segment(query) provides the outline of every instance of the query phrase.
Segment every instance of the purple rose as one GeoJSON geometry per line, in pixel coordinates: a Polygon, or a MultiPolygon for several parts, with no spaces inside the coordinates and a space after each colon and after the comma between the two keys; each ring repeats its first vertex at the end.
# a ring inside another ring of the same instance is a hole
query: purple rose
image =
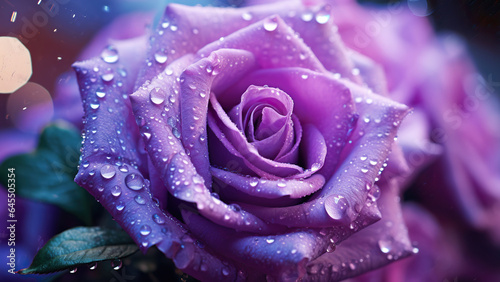
{"type": "MultiPolygon", "coordinates": [[[[400,212],[398,183],[389,178],[376,182],[382,169],[399,172],[408,167],[394,140],[400,123],[408,111],[408,107],[388,99],[384,86],[372,84],[384,73],[358,69],[357,53],[344,46],[331,17],[332,5],[309,6],[295,0],[284,7],[280,3],[242,8],[213,8],[170,5],[151,36],[117,41],[105,48],[98,57],[74,64],[85,110],[82,157],[76,182],[87,189],[112,215],[144,251],[155,246],[173,260],[178,268],[199,279],[210,281],[275,279],[280,280],[337,280],[357,275],[409,255],[413,250],[400,212]]],[[[372,64],[371,60],[363,57],[363,61],[372,64]]]]}

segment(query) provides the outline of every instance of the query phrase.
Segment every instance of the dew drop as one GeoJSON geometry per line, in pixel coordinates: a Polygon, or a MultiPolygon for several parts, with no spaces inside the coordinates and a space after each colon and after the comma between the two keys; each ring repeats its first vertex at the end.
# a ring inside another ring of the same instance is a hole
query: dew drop
{"type": "Polygon", "coordinates": [[[165,91],[158,87],[153,89],[152,89],[149,94],[151,102],[157,105],[159,105],[163,103],[165,101],[166,95],[165,91]]]}
{"type": "Polygon", "coordinates": [[[171,103],[175,103],[176,102],[176,98],[175,95],[171,94],[173,95],[170,95],[169,100],[171,103]]]}
{"type": "Polygon", "coordinates": [[[264,26],[263,24],[265,30],[271,32],[277,29],[278,25],[278,22],[277,22],[275,17],[264,22],[264,26]]]}
{"type": "Polygon", "coordinates": [[[379,186],[375,186],[374,185],[375,189],[373,189],[371,194],[369,194],[370,197],[373,202],[374,202],[379,199],[380,195],[380,189],[377,187],[379,186]]]}
{"type": "Polygon", "coordinates": [[[91,270],[95,270],[97,267],[97,262],[93,262],[95,263],[91,263],[89,266],[90,271],[91,270]]]}
{"type": "Polygon", "coordinates": [[[392,248],[392,244],[391,240],[385,239],[383,239],[378,241],[378,245],[382,253],[386,254],[390,252],[392,248]]]}
{"type": "Polygon", "coordinates": [[[259,182],[257,178],[252,178],[249,183],[249,184],[251,187],[255,187],[257,186],[259,182]]]}
{"type": "Polygon", "coordinates": [[[118,51],[114,46],[108,45],[109,46],[105,47],[101,53],[101,58],[107,63],[115,63],[119,60],[118,51]]]}
{"type": "Polygon", "coordinates": [[[115,168],[112,166],[108,164],[101,167],[100,172],[102,177],[106,179],[110,179],[114,177],[116,173],[115,168]]]}
{"type": "Polygon", "coordinates": [[[155,61],[160,64],[164,64],[167,60],[167,55],[162,52],[158,52],[154,54],[155,61]]]}
{"type": "Polygon", "coordinates": [[[319,163],[313,163],[311,167],[311,171],[313,172],[317,171],[321,168],[321,164],[319,163]]]}
{"type": "Polygon", "coordinates": [[[125,206],[124,206],[123,202],[120,201],[120,203],[119,201],[116,207],[117,211],[121,211],[123,210],[125,206]]]}
{"type": "Polygon", "coordinates": [[[266,241],[269,245],[270,244],[274,243],[275,239],[271,238],[266,239],[266,241]]]}
{"type": "Polygon", "coordinates": [[[94,110],[98,109],[100,105],[98,104],[100,103],[92,103],[91,102],[90,107],[94,110]]]}
{"type": "Polygon", "coordinates": [[[302,74],[301,77],[303,79],[307,79],[309,76],[306,74],[302,74]]]}
{"type": "Polygon", "coordinates": [[[148,225],[143,225],[140,229],[140,233],[142,236],[146,236],[150,234],[151,232],[151,227],[148,225]]]}
{"type": "Polygon", "coordinates": [[[116,197],[119,197],[121,195],[122,191],[120,186],[116,185],[114,186],[109,190],[111,190],[111,194],[116,197]]]}
{"type": "Polygon", "coordinates": [[[329,5],[325,5],[322,9],[318,11],[315,17],[316,22],[320,24],[324,24],[328,22],[330,19],[330,9],[331,9],[329,5]]]}
{"type": "Polygon", "coordinates": [[[251,19],[253,18],[252,14],[248,13],[250,12],[246,12],[241,15],[244,20],[247,21],[253,20],[251,19]]]}
{"type": "Polygon", "coordinates": [[[313,16],[313,14],[309,12],[305,13],[301,15],[301,19],[306,22],[310,22],[312,20],[313,16]]]}
{"type": "Polygon", "coordinates": [[[230,273],[230,269],[229,271],[228,267],[224,266],[222,268],[222,273],[224,276],[228,276],[230,273]]]}
{"type": "Polygon", "coordinates": [[[134,199],[137,204],[144,205],[146,202],[145,198],[140,195],[136,195],[134,198],[134,199]]]}
{"type": "Polygon", "coordinates": [[[154,214],[152,217],[155,223],[159,224],[160,225],[165,223],[165,219],[161,216],[157,214],[154,214]]]}
{"type": "Polygon", "coordinates": [[[114,74],[111,70],[109,71],[104,72],[106,73],[101,74],[101,79],[106,82],[109,82],[113,80],[114,78],[114,74]]]}
{"type": "Polygon", "coordinates": [[[102,98],[104,98],[106,94],[104,90],[104,88],[100,87],[95,91],[97,92],[95,92],[97,97],[102,98]]]}
{"type": "Polygon", "coordinates": [[[325,209],[329,216],[333,219],[338,220],[342,219],[345,215],[347,210],[348,204],[348,202],[343,196],[340,195],[336,196],[332,196],[328,197],[325,201],[325,209]]]}
{"type": "Polygon", "coordinates": [[[70,271],[71,275],[72,274],[76,273],[78,269],[76,267],[72,269],[70,271]]]}
{"type": "Polygon", "coordinates": [[[121,165],[119,168],[120,171],[124,173],[127,173],[129,170],[127,166],[128,165],[121,165]]]}
{"type": "Polygon", "coordinates": [[[229,205],[229,206],[232,210],[236,212],[240,212],[241,211],[241,207],[237,204],[233,204],[235,203],[229,205]]]}
{"type": "Polygon", "coordinates": [[[89,161],[87,160],[85,160],[81,162],[83,168],[85,168],[89,167],[89,161]]]}
{"type": "Polygon", "coordinates": [[[130,173],[132,174],[127,175],[125,179],[125,184],[126,182],[127,187],[133,190],[141,190],[144,185],[144,180],[142,176],[134,173],[130,173]]]}

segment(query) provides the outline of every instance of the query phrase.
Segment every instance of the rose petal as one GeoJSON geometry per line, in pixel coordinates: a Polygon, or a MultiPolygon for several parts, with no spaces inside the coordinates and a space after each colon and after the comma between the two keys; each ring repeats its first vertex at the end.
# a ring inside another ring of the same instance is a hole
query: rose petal
{"type": "Polygon", "coordinates": [[[404,224],[400,207],[398,194],[399,189],[394,181],[392,184],[382,188],[381,198],[377,201],[382,213],[382,220],[350,236],[348,239],[337,245],[335,251],[324,254],[307,265],[308,273],[307,279],[318,281],[326,281],[339,280],[358,275],[372,269],[380,267],[398,259],[404,258],[412,253],[413,248],[408,237],[408,233],[404,224]]]}
{"type": "Polygon", "coordinates": [[[317,174],[303,180],[290,179],[272,180],[266,180],[255,177],[251,178],[212,167],[211,169],[212,175],[224,183],[233,187],[239,191],[251,196],[263,198],[272,199],[288,196],[291,198],[301,198],[311,194],[316,191],[322,188],[325,180],[323,176],[317,174]]]}
{"type": "MultiPolygon", "coordinates": [[[[194,53],[207,44],[229,35],[274,14],[279,15],[291,23],[301,21],[299,16],[295,17],[296,14],[306,13],[300,1],[295,1],[288,4],[285,9],[280,3],[272,5],[247,7],[239,9],[227,8],[199,7],[192,7],[175,4],[169,4],[151,40],[152,45],[148,52],[146,64],[139,75],[146,80],[150,80],[162,71],[165,67],[175,60],[189,53],[194,53]],[[168,50],[164,47],[168,45],[168,50]]],[[[322,50],[334,50],[327,53],[323,52],[331,64],[336,61],[336,65],[341,66],[348,64],[342,48],[338,49],[342,42],[335,37],[336,42],[321,46],[322,50]]],[[[320,29],[316,26],[304,30],[303,34],[308,45],[316,41],[318,34],[334,32],[331,21],[320,29]]],[[[302,54],[303,58],[313,56],[308,47],[302,54]]],[[[290,43],[275,45],[286,49],[290,43]]],[[[296,41],[294,34],[290,34],[290,41],[296,41]]],[[[252,37],[248,42],[257,42],[252,37]]],[[[345,70],[350,72],[351,67],[345,70]]]]}
{"type": "Polygon", "coordinates": [[[325,242],[321,242],[321,237],[317,231],[309,230],[299,230],[284,234],[278,235],[260,236],[241,232],[237,232],[214,224],[191,212],[183,211],[183,217],[194,234],[212,248],[222,255],[230,258],[247,270],[247,279],[255,281],[262,280],[267,274],[279,280],[295,280],[301,277],[305,274],[305,270],[304,265],[311,259],[317,256],[317,253],[324,248],[325,242]]]}

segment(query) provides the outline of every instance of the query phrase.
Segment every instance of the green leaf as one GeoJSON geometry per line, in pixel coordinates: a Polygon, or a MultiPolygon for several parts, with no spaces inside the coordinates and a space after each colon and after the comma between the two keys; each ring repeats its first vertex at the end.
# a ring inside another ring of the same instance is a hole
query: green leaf
{"type": "MultiPolygon", "coordinates": [[[[80,218],[85,224],[90,225],[91,221],[92,207],[95,202],[88,192],[79,186],[74,182],[74,178],[77,173],[77,167],[80,154],[81,138],[79,132],[69,124],[60,122],[46,127],[40,136],[37,148],[34,152],[25,154],[16,155],[5,160],[0,166],[0,172],[6,172],[8,168],[15,168],[15,175],[16,194],[22,197],[56,205],[80,218]]],[[[0,182],[7,188],[7,173],[0,173],[0,182]]]]}
{"type": "Polygon", "coordinates": [[[82,264],[86,264],[95,262],[122,258],[131,255],[137,251],[138,247],[126,232],[122,230],[110,229],[99,227],[77,227],[65,231],[57,235],[47,242],[37,253],[29,267],[18,271],[21,274],[45,274],[72,268],[82,264]]]}

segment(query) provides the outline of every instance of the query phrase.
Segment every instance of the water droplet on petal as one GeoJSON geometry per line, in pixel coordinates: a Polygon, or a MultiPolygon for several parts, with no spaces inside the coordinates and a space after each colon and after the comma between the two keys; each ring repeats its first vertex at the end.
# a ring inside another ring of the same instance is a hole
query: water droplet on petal
{"type": "Polygon", "coordinates": [[[76,267],[72,269],[70,271],[71,275],[72,274],[76,273],[78,269],[76,267]]]}
{"type": "Polygon", "coordinates": [[[348,202],[343,196],[340,195],[336,196],[332,196],[328,197],[325,201],[325,209],[329,216],[333,219],[338,220],[342,219],[345,215],[347,210],[348,204],[348,202]]]}
{"type": "Polygon", "coordinates": [[[392,248],[392,240],[386,239],[382,239],[378,241],[378,244],[381,251],[386,254],[390,252],[392,248]]]}
{"type": "Polygon", "coordinates": [[[122,192],[121,187],[117,185],[113,186],[110,190],[111,190],[111,194],[116,197],[120,196],[122,192]]]}
{"type": "Polygon", "coordinates": [[[144,185],[144,180],[142,176],[134,173],[130,173],[132,174],[127,175],[125,179],[125,184],[126,182],[127,187],[133,190],[141,190],[144,185]]]}
{"type": "Polygon", "coordinates": [[[107,70],[107,71],[101,74],[101,79],[106,82],[109,82],[113,80],[114,78],[114,74],[112,70],[107,70]]]}
{"type": "Polygon", "coordinates": [[[105,165],[101,167],[100,172],[102,177],[106,179],[110,179],[114,177],[116,173],[115,168],[113,166],[109,165],[105,165]]]}
{"type": "Polygon", "coordinates": [[[95,110],[99,108],[100,104],[98,103],[91,103],[90,106],[93,110],[95,110]]]}
{"type": "Polygon", "coordinates": [[[145,198],[140,195],[136,195],[134,198],[135,202],[141,205],[145,204],[146,202],[145,198]]]}
{"type": "Polygon", "coordinates": [[[301,15],[301,19],[306,22],[310,22],[312,20],[313,16],[313,14],[309,12],[307,12],[301,15]]]}
{"type": "Polygon", "coordinates": [[[95,263],[91,263],[89,266],[90,271],[91,270],[95,270],[97,267],[97,262],[93,262],[95,263]]]}
{"type": "Polygon", "coordinates": [[[257,186],[259,182],[257,178],[252,178],[249,183],[249,184],[251,187],[255,187],[257,186]]]}
{"type": "Polygon", "coordinates": [[[266,241],[269,245],[270,244],[274,243],[275,239],[271,238],[266,239],[266,241]]]}
{"type": "Polygon", "coordinates": [[[95,91],[97,92],[95,92],[97,97],[102,98],[104,98],[106,94],[104,90],[104,88],[100,87],[95,91]]]}
{"type": "Polygon", "coordinates": [[[166,94],[164,90],[158,87],[153,89],[149,92],[151,102],[157,105],[158,105],[162,104],[165,100],[166,96],[166,94]]]}
{"type": "Polygon", "coordinates": [[[160,64],[164,64],[167,60],[167,55],[162,52],[158,52],[154,54],[155,61],[160,64]]]}
{"type": "Polygon", "coordinates": [[[311,167],[311,171],[313,172],[318,171],[321,167],[322,165],[319,163],[313,163],[311,167]]]}
{"type": "Polygon", "coordinates": [[[123,210],[125,206],[124,206],[123,202],[120,201],[120,203],[119,201],[116,207],[116,208],[118,211],[122,211],[123,210]]]}
{"type": "Polygon", "coordinates": [[[276,18],[273,18],[266,20],[263,25],[265,30],[271,32],[277,29],[278,25],[276,18]]]}
{"type": "Polygon", "coordinates": [[[315,17],[316,22],[320,24],[324,24],[328,22],[330,18],[330,12],[331,8],[329,5],[325,5],[323,8],[318,11],[315,17]]]}
{"type": "Polygon", "coordinates": [[[248,13],[250,12],[246,12],[241,15],[244,20],[247,21],[253,20],[251,19],[253,18],[252,14],[248,13]]]}
{"type": "Polygon", "coordinates": [[[160,225],[165,223],[165,219],[161,216],[157,214],[154,214],[153,217],[154,222],[160,225]]]}
{"type": "Polygon", "coordinates": [[[142,236],[146,236],[150,234],[151,232],[151,227],[148,225],[143,225],[140,229],[140,233],[142,236]]]}
{"type": "Polygon", "coordinates": [[[107,63],[115,63],[119,60],[118,51],[114,46],[108,45],[109,46],[105,47],[101,53],[101,58],[107,63]]]}

